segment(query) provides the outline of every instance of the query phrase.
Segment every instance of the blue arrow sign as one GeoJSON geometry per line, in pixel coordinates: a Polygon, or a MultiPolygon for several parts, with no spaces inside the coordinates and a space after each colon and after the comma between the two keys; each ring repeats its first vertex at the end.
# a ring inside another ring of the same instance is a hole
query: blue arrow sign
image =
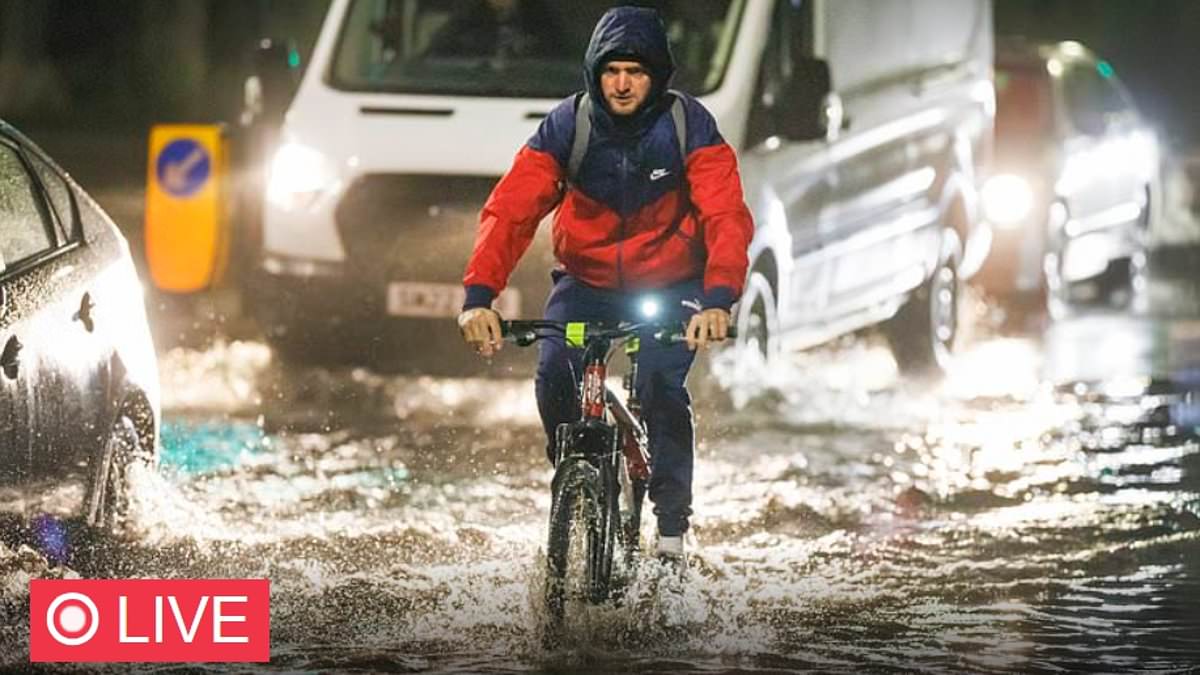
{"type": "Polygon", "coordinates": [[[193,139],[182,138],[171,142],[165,146],[159,154],[156,164],[156,173],[159,184],[166,192],[175,197],[184,198],[192,196],[202,188],[211,174],[211,161],[208,151],[193,139]]]}

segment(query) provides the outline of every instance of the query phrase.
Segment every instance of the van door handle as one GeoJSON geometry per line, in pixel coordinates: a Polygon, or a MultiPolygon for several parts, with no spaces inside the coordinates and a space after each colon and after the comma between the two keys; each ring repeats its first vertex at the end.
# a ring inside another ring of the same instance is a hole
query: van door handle
{"type": "Polygon", "coordinates": [[[8,379],[16,379],[18,372],[20,363],[19,358],[19,353],[23,347],[22,344],[14,334],[9,338],[0,354],[0,369],[8,379]]]}
{"type": "Polygon", "coordinates": [[[73,320],[77,320],[81,322],[88,333],[93,332],[94,328],[94,321],[92,311],[95,307],[95,305],[91,298],[90,294],[85,292],[81,300],[79,308],[73,317],[73,320]]]}

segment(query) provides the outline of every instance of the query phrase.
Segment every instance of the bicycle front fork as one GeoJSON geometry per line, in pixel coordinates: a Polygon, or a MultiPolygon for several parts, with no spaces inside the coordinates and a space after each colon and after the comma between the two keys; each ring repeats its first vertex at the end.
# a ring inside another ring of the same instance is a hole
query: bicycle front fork
{"type": "Polygon", "coordinates": [[[559,424],[556,433],[556,454],[554,463],[556,467],[565,457],[579,455],[585,456],[598,466],[601,458],[612,456],[618,449],[616,428],[602,420],[590,419],[559,424]]]}

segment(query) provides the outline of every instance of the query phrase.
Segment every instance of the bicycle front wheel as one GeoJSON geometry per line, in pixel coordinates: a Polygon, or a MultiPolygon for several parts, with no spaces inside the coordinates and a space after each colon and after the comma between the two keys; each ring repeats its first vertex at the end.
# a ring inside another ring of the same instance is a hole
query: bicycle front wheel
{"type": "Polygon", "coordinates": [[[553,483],[553,502],[551,511],[548,544],[546,598],[548,616],[553,626],[561,626],[569,603],[581,601],[597,603],[607,600],[610,593],[613,557],[618,521],[613,514],[615,501],[604,488],[601,472],[584,458],[565,460],[560,464],[553,483]]]}

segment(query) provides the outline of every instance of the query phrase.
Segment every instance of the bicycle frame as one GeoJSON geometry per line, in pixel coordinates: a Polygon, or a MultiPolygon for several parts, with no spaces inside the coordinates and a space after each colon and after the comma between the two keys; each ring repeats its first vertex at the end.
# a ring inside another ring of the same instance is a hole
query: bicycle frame
{"type": "Polygon", "coordinates": [[[581,419],[575,424],[583,433],[571,433],[570,429],[559,432],[559,458],[573,448],[594,454],[595,447],[618,449],[610,444],[614,439],[624,453],[630,478],[636,480],[648,480],[650,473],[647,433],[640,419],[640,404],[636,391],[640,338],[634,335],[623,338],[626,353],[630,361],[630,370],[624,381],[628,404],[624,403],[618,395],[607,386],[608,365],[614,338],[594,337],[584,340],[582,333],[573,336],[568,327],[567,342],[577,344],[584,341],[583,374],[580,386],[581,419]],[[610,418],[617,431],[613,439],[604,438],[601,442],[579,442],[597,432],[599,425],[610,426],[610,418]]]}
{"type": "MultiPolygon", "coordinates": [[[[503,321],[502,330],[506,338],[521,346],[528,346],[540,339],[561,334],[569,346],[584,349],[583,377],[579,385],[581,415],[578,422],[562,424],[556,432],[556,467],[568,451],[589,456],[598,467],[598,458],[606,454],[615,454],[619,443],[625,454],[630,476],[637,479],[648,480],[650,473],[647,433],[640,419],[641,405],[636,392],[638,369],[637,356],[640,349],[640,332],[653,331],[653,339],[664,344],[683,342],[684,324],[676,322],[662,323],[616,323],[557,322],[547,320],[503,321]],[[624,343],[631,367],[623,385],[627,393],[627,405],[605,385],[613,341],[624,343]]],[[[728,337],[736,337],[731,326],[728,337]]]]}

